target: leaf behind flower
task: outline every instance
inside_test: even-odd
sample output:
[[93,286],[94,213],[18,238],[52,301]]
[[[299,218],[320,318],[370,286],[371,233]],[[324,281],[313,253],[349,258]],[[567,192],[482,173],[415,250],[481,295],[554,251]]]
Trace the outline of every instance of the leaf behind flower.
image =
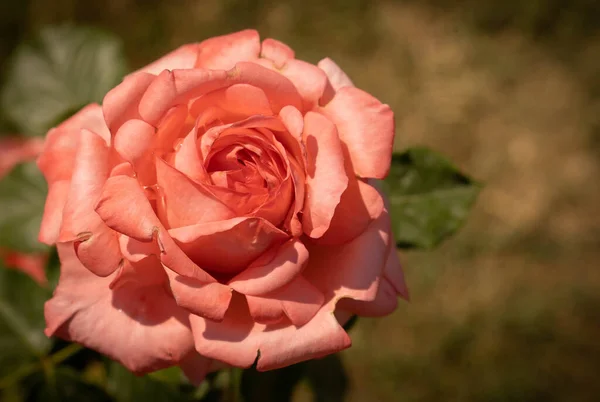
[[120,39],[115,36],[96,29],[66,26],[49,27],[41,31],[32,41],[22,44],[13,55],[9,64],[5,84],[1,94],[1,103],[4,115],[23,133],[30,136],[44,135],[46,131],[89,103],[100,102],[108,91],[120,82],[127,70]]
[[431,249],[455,233],[465,222],[482,186],[462,173],[445,158],[426,148],[418,147],[393,155],[392,164],[389,175],[385,180],[385,188],[389,196],[392,224],[398,247]]

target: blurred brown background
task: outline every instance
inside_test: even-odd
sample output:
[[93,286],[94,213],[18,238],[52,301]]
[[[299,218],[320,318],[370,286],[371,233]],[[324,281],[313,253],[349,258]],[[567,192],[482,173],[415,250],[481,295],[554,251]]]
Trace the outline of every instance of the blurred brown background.
[[[413,301],[402,304],[394,315],[379,320],[362,319],[352,331],[355,346],[341,355],[352,382],[348,401],[600,401],[600,2],[592,0],[453,0],[332,0],[261,1],[257,0],[34,0],[4,1],[0,4],[0,66],[17,42],[47,24],[70,22],[100,26],[122,36],[132,69],[139,67],[179,45],[249,27],[288,43],[296,50],[297,57],[314,62],[328,55],[347,71],[356,84],[392,106],[397,116],[397,149],[416,144],[429,145],[454,160],[465,171],[486,184],[470,221],[460,234],[433,252],[409,252],[404,259]],[[301,387],[294,400],[309,401],[309,387]]]

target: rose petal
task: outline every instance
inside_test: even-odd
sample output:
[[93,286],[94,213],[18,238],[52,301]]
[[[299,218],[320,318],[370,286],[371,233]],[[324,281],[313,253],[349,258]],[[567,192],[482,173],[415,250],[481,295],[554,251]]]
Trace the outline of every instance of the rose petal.
[[82,109],[55,129],[50,130],[46,137],[44,148],[37,161],[38,166],[48,182],[49,190],[45,206],[43,218],[38,239],[47,244],[53,244],[58,237],[62,221],[63,211],[70,188],[70,179],[73,172],[73,166],[78,146],[79,135],[82,128],[86,128],[97,134],[107,142],[110,138],[110,134],[104,122],[101,106],[95,104],[90,104]]
[[132,119],[125,122],[118,130],[115,136],[113,145],[115,149],[123,159],[130,162],[134,165],[138,162],[151,147],[156,135],[156,128],[142,120],[136,119]]
[[304,276],[328,297],[333,292],[336,298],[347,297],[357,300],[370,301],[375,298],[379,282],[384,270],[392,240],[390,232],[390,220],[387,210],[383,209],[381,213],[360,236],[348,243],[338,246],[320,246],[313,243],[307,245],[310,255],[309,263],[303,272]]
[[384,178],[389,171],[394,138],[394,114],[388,105],[384,105],[372,96],[362,90],[352,87],[343,87],[338,91],[330,102],[322,108],[322,112],[336,125],[340,138],[347,148],[354,172],[359,176],[365,178]]
[[325,300],[323,293],[309,282],[301,276],[297,276],[294,280],[283,288],[277,290],[274,294],[270,295],[274,299],[280,300],[286,315],[295,326],[300,327],[309,322],[323,305]]
[[237,120],[242,120],[255,115],[261,115],[268,116],[273,115],[270,105],[269,100],[262,89],[256,87],[248,84],[235,84],[228,87],[208,93],[195,100],[190,108],[190,114],[193,116],[198,116],[202,110],[212,107],[217,107],[223,110],[228,114],[232,114],[236,116]]
[[395,246],[395,241],[393,241],[387,261],[384,270],[384,276],[390,283],[399,295],[406,300],[409,301],[410,297],[407,285],[405,279],[404,274],[399,258],[398,251]]
[[293,199],[294,191],[294,185],[291,178],[287,178],[273,191],[272,191],[267,201],[250,213],[254,216],[259,217],[267,220],[278,227],[288,214]]
[[196,69],[173,70],[175,71],[164,70],[144,89],[144,93],[139,98],[139,105],[137,109],[141,117],[150,124],[156,126],[170,108],[179,104],[184,104],[192,98],[199,96],[226,86],[227,84],[227,73],[224,71],[219,71]]
[[158,212],[164,222],[171,228],[176,227],[188,226],[194,224],[225,220],[234,217],[234,213],[226,206],[217,199],[204,188],[194,182],[159,158],[156,158],[157,183],[163,198],[163,202],[158,203]]
[[130,119],[138,119],[140,116],[138,110],[138,105],[140,100],[150,85],[157,76],[144,72],[138,72],[128,76],[117,86],[108,92],[103,99],[102,110],[106,124],[112,133],[116,133],[120,126],[126,121]]
[[113,277],[100,278],[91,273],[80,264],[73,251],[73,244],[58,244],[58,250],[62,265],[59,283],[53,297],[45,304],[45,314],[47,325],[45,332],[47,336],[55,335],[61,338],[79,343],[119,361],[133,372],[141,374],[167,367],[176,364],[188,354],[193,345],[186,311],[178,307],[170,296],[166,294],[161,286],[140,287],[132,282],[114,291],[108,289]]
[[170,229],[169,233],[181,248],[185,254],[191,258],[195,263],[207,270],[230,274],[235,274],[248,267],[250,263],[271,247],[283,243],[288,237],[285,233],[275,227],[264,219],[249,217],[239,217],[223,221],[205,223],[184,227]]
[[203,381],[206,376],[211,370],[214,365],[212,359],[209,359],[193,351],[186,356],[179,364],[180,367],[192,385],[199,386]]
[[235,65],[235,67],[228,71],[231,83],[246,83],[257,87],[263,90],[270,102],[273,113],[278,114],[283,107],[290,105],[302,111],[302,98],[297,89],[291,81],[279,73],[254,63],[246,62],[240,62]]
[[295,55],[294,51],[290,47],[283,43],[277,40],[270,38],[266,38],[268,39],[263,40],[261,48],[260,56],[264,58],[268,59],[272,61],[275,67],[281,69],[290,59],[294,59]]
[[207,183],[209,179],[201,156],[198,150],[197,139],[197,131],[194,129],[186,136],[177,150],[174,156],[173,165],[176,169],[184,174],[191,179],[199,183]]
[[96,211],[109,227],[118,232],[143,242],[155,239],[160,250],[160,258],[163,265],[171,270],[187,277],[194,278],[203,283],[212,283],[216,280],[193,262],[180,248],[165,229],[154,213],[150,204],[136,180],[126,176],[116,176],[108,179],[103,189],[102,197],[96,207]]
[[299,275],[308,260],[308,251],[302,242],[297,239],[292,239],[284,244],[274,249],[274,255],[272,259],[268,261],[262,261],[258,260],[253,263],[246,269],[229,281],[228,285],[233,289],[243,294],[255,296],[260,296],[272,292],[281,287],[286,285]]
[[303,214],[304,233],[313,238],[321,237],[330,226],[336,208],[340,202],[341,197],[348,185],[348,178],[344,170],[344,157],[338,135],[335,126],[326,118],[314,112],[310,112],[305,115],[303,139],[306,147],[307,161],[306,195]]
[[364,317],[381,317],[386,316],[394,312],[397,307],[397,294],[394,288],[387,279],[384,278],[380,281],[377,293],[374,300],[366,302],[349,299],[343,299],[339,301],[338,308]]
[[285,321],[271,325],[257,324],[252,320],[244,297],[234,295],[229,309],[223,321],[218,323],[190,315],[195,340],[196,350],[206,357],[217,359],[234,366],[245,368],[252,366],[260,352],[256,368],[261,371],[274,369],[337,352],[350,346],[351,340],[338,323],[332,313],[336,303],[331,300],[319,310],[312,320],[299,329]]
[[289,79],[294,85],[302,97],[303,101],[304,110],[309,110],[318,105],[319,101],[322,97],[333,98],[334,91],[330,84],[324,71],[312,64],[299,60],[288,60],[284,67],[280,71],[282,75]]
[[244,30],[235,33],[211,38],[201,42],[199,46],[198,57],[195,67],[216,70],[227,70],[231,68],[239,61],[250,61],[258,58],[261,49],[259,33],[254,30]]
[[59,235],[63,214],[63,210],[66,203],[70,187],[70,180],[61,180],[49,185],[48,194],[46,198],[42,220],[38,237],[39,241],[48,245],[51,245],[55,243]]
[[172,150],[177,148],[179,138],[185,135],[191,131],[194,125],[190,118],[187,105],[179,105],[173,107],[167,111],[158,125],[154,145],[155,152],[163,153],[172,151]]
[[141,69],[136,72],[143,72],[157,75],[166,69],[170,70],[179,69],[189,69],[194,68],[198,56],[199,44],[187,44],[180,47]]
[[352,175],[352,172],[347,169],[348,185],[340,200],[330,224],[329,228],[322,237],[315,241],[320,244],[329,245],[344,244],[354,239],[362,233],[381,212],[384,207],[384,202],[379,192],[370,185]]
[[302,140],[302,133],[304,129],[304,118],[299,110],[291,106],[287,106],[282,108],[279,114],[279,116],[285,127],[295,140],[300,144]]
[[148,286],[161,285],[167,282],[168,278],[157,256],[155,255],[151,255],[135,262],[131,261],[124,261],[117,271],[109,287],[114,290],[129,284],[134,284],[138,286],[144,287]]
[[104,118],[102,107],[95,102],[84,107],[59,125],[56,129],[58,131],[74,131],[78,132],[80,129],[84,128],[98,135],[105,140],[107,146],[110,144],[110,133]]
[[222,320],[228,308],[232,296],[232,292],[230,288],[217,282],[210,283],[193,278],[180,275],[170,270],[166,270],[169,280],[169,285],[172,293],[178,305],[184,308],[193,314],[215,321]]
[[125,235],[119,235],[119,244],[121,253],[124,258],[132,262],[138,262],[147,257],[152,255],[159,256],[160,252],[158,245],[152,241],[145,241],[145,242],[134,239]]
[[271,324],[279,322],[286,317],[281,301],[274,298],[270,298],[251,296],[246,295],[249,312],[254,322],[262,324]]
[[75,241],[75,251],[82,264],[96,275],[103,276],[109,275],[117,269],[122,258],[119,248],[116,234],[108,228],[94,211],[94,206],[100,195],[104,184],[108,177],[110,167],[109,156],[110,150],[101,137],[83,128],[79,137],[79,145],[73,168],[73,175],[70,189],[64,209],[62,223],[58,241],[63,242]]
[[354,87],[354,84],[341,68],[332,60],[328,58],[324,58],[317,64],[319,68],[325,72],[333,88],[337,91],[346,86]]
[[148,241],[154,238],[155,232],[161,225],[137,180],[134,178],[126,176],[113,176],[108,179],[104,185],[101,195],[96,205],[95,210],[105,223],[109,227],[118,232],[142,241]]

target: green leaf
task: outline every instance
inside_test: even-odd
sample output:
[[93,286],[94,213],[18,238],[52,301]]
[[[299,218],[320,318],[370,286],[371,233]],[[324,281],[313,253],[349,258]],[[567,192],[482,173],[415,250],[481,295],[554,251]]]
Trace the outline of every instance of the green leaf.
[[389,196],[393,228],[397,241],[397,246],[403,248],[420,248],[429,249],[435,247],[458,230],[465,221],[475,201],[481,186],[465,175],[443,157],[425,148],[412,148],[402,153],[393,155],[391,170],[385,181],[385,188]]
[[47,246],[40,243],[37,239],[43,213],[47,187],[44,178],[34,162],[19,164],[6,176],[0,180],[0,247],[27,252],[47,250]]
[[121,41],[115,36],[95,29],[69,26],[47,27],[31,42],[21,45],[12,57],[8,67],[6,82],[1,95],[1,103],[4,114],[26,135],[44,135],[46,131],[87,104],[101,101],[106,93],[121,81],[126,71],[125,58],[123,54]]
[[44,303],[50,296],[50,291],[40,286],[28,276],[21,272],[5,268],[0,264],[0,384],[3,384],[7,376],[14,375],[31,363],[46,355],[51,348],[51,341],[43,332],[45,325],[43,309]]

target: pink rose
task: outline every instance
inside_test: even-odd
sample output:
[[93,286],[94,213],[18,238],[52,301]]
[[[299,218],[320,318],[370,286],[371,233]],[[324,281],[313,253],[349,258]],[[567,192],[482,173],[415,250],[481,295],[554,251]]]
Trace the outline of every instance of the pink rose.
[[[42,149],[44,140],[37,138],[26,139],[13,136],[0,137],[0,181],[17,164],[33,160],[38,156]],[[25,273],[39,283],[43,285],[47,283],[45,268],[48,257],[47,253],[35,253],[31,254],[23,253],[13,250],[4,249],[0,248],[0,259],[9,268],[14,268]]]
[[63,270],[54,297],[46,304],[47,334],[69,339],[111,356],[138,374],[178,364],[197,383],[215,360],[238,367],[250,367],[256,360],[259,371],[273,369],[340,351],[352,343],[338,321],[351,314],[382,316],[395,310],[398,295],[407,295],[383,198],[371,180],[383,178],[389,170],[394,134],[393,114],[389,107],[356,87],[333,61],[324,58],[317,66],[295,59],[292,49],[270,38],[261,43],[257,31],[248,30],[183,46],[130,76],[105,96],[103,106],[91,105],[48,133],[45,149],[37,162],[49,182],[49,193],[39,240],[57,244]]

